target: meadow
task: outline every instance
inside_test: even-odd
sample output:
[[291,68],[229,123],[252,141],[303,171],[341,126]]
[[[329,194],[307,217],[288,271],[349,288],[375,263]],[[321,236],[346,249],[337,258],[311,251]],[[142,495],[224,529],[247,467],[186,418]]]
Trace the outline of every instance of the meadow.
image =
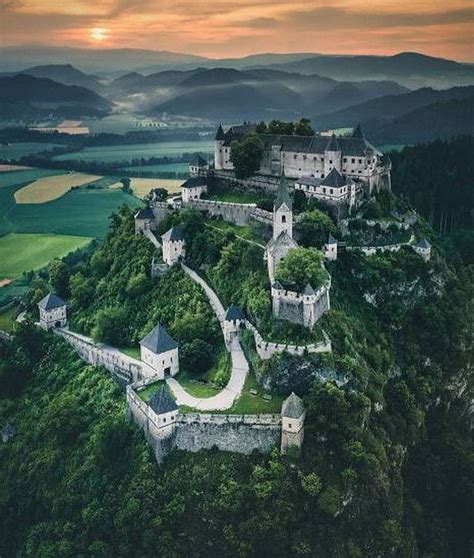
[[152,189],[159,188],[165,188],[169,194],[175,194],[180,192],[180,187],[184,180],[166,179],[140,178],[131,178],[131,187],[135,196],[142,198],[148,194]]
[[10,233],[0,239],[0,279],[8,278],[13,279],[20,277],[24,272],[39,269],[48,264],[50,260],[56,257],[62,257],[71,252],[88,244],[92,238],[85,237],[48,234],[24,234]]
[[142,172],[165,173],[173,172],[187,175],[188,171],[188,163],[184,162],[176,162],[174,163],[167,163],[151,165],[142,165],[131,167],[126,167],[122,169],[125,173],[127,171],[136,172]]
[[124,166],[136,158],[165,157],[180,157],[185,153],[192,153],[199,152],[212,154],[214,149],[214,142],[207,140],[205,141],[187,141],[161,142],[145,144],[110,146],[103,146],[87,147],[78,152],[64,154],[55,156],[53,160],[66,161],[70,160],[81,161],[116,162],[124,162]]
[[48,176],[40,178],[15,192],[14,196],[17,204],[41,204],[59,198],[74,187],[81,186],[99,180],[100,176],[78,173],[69,173],[58,175]]

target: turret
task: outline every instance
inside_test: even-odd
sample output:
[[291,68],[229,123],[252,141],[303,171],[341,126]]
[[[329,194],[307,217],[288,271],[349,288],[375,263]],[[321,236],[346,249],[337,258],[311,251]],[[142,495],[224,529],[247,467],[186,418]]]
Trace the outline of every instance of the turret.
[[54,293],[50,293],[38,302],[40,325],[42,328],[47,330],[53,328],[67,326],[67,303]]
[[294,447],[299,450],[302,446],[304,434],[304,429],[305,411],[303,401],[293,391],[288,398],[283,402],[281,415],[282,415],[281,453],[287,453],[288,447]]
[[339,173],[342,171],[342,150],[339,142],[334,133],[330,139],[325,149],[324,158],[324,173],[326,177],[334,167]]
[[328,260],[333,261],[337,259],[338,242],[330,233],[326,245],[325,243],[323,247],[323,251],[324,257]]
[[273,210],[273,238],[277,239],[282,232],[286,232],[291,239],[292,237],[292,225],[293,221],[292,208],[292,202],[288,192],[287,182],[285,176],[282,175],[279,186],[278,191]]
[[214,156],[214,164],[216,170],[222,170],[224,167],[224,152],[225,134],[223,129],[220,124],[216,133],[215,139]]

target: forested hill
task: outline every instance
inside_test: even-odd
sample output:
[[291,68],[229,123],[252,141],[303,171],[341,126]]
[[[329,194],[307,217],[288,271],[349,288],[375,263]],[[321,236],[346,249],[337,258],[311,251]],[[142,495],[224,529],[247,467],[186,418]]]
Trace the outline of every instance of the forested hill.
[[463,229],[474,229],[474,136],[462,136],[448,141],[436,141],[431,143],[406,147],[400,152],[389,153],[392,163],[392,186],[395,193],[408,199],[420,214],[424,216],[438,233],[444,235]]
[[[17,431],[12,439],[0,445],[0,556],[69,557],[267,557],[369,558],[421,556],[437,558],[468,557],[470,544],[469,515],[472,502],[472,444],[468,433],[469,377],[473,288],[472,273],[459,262],[447,264],[439,247],[428,264],[410,249],[369,257],[351,252],[329,265],[333,280],[332,311],[323,319],[335,352],[321,364],[344,374],[350,381],[343,387],[315,380],[309,389],[300,390],[308,410],[303,455],[240,455],[207,450],[194,454],[175,452],[159,467],[140,430],[126,421],[124,397],[106,372],[83,364],[61,340],[28,324],[19,326],[13,342],[0,344],[0,426],[10,423]],[[132,340],[148,319],[164,321],[189,332],[194,323],[183,316],[206,304],[197,288],[191,293],[184,279],[173,288],[172,281],[179,278],[179,269],[165,279],[152,280],[148,275],[152,252],[144,238],[134,236],[132,210],[124,209],[111,220],[111,232],[101,247],[61,266],[57,261],[31,284],[30,309],[50,286],[63,289],[71,302],[77,326],[104,328],[103,311],[119,309],[121,327],[131,317],[125,332]],[[189,237],[191,257],[208,267],[218,287],[243,296],[255,265],[255,247],[223,232],[202,227],[202,217],[191,211],[179,216]],[[307,372],[321,357],[293,357],[286,355],[268,360],[268,370]],[[175,317],[175,309],[181,308],[182,316]]]

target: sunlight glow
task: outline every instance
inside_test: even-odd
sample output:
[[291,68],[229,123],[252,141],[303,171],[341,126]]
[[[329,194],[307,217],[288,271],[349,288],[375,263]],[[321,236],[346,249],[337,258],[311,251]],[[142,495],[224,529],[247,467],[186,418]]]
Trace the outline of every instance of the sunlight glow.
[[98,27],[91,29],[89,35],[92,40],[95,41],[99,42],[103,41],[108,38],[108,30],[104,28]]

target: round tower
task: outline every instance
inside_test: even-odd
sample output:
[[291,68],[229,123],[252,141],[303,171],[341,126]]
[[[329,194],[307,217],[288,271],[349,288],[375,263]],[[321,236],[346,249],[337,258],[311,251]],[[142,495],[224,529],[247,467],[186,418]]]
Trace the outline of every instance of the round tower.
[[216,170],[222,170],[224,167],[224,152],[225,134],[221,124],[219,126],[215,136],[214,159],[214,165]]

